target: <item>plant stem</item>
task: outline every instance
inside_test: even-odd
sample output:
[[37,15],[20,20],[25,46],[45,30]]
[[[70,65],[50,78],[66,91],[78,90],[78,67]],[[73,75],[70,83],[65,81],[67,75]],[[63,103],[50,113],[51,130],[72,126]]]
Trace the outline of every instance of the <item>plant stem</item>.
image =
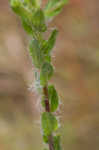
[[[45,96],[45,110],[46,112],[50,112],[49,98],[48,93],[48,89],[47,85],[43,87],[43,91]],[[54,144],[53,139],[53,135],[51,135],[53,134],[49,135],[48,139],[49,149],[50,150],[54,150]]]
[[48,89],[47,85],[45,86],[44,86],[43,90],[45,98],[45,110],[46,112],[50,112],[49,97],[48,94]]

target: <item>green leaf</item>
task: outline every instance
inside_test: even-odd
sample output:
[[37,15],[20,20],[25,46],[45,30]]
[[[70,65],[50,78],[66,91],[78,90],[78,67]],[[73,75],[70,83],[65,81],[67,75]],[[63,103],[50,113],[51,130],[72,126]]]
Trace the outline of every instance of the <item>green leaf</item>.
[[57,33],[58,35],[58,30],[56,29],[55,28],[52,32],[50,37],[48,41],[48,47],[47,51],[50,52],[48,51],[52,50],[53,46],[54,47],[56,41]]
[[57,92],[53,85],[49,85],[51,86],[48,86],[48,89],[49,99],[51,112],[55,112],[58,107],[59,103],[59,100]]
[[33,7],[34,6],[36,8],[40,8],[41,4],[41,0],[23,0],[27,2],[27,3],[31,3]]
[[45,11],[45,15],[47,19],[48,19],[57,15],[60,13],[63,7],[68,1],[69,0],[49,0],[44,10]]
[[[30,7],[30,8],[34,8],[32,7],[36,8],[40,8],[41,2],[41,0],[22,0],[24,1],[20,0],[18,1],[21,1],[26,7],[26,5]],[[14,0],[14,1],[15,1],[16,0]]]
[[47,17],[48,15],[48,19],[49,18],[56,16],[62,11],[62,7],[57,7],[59,8],[56,8],[52,11],[48,12]]
[[40,8],[34,9],[36,8],[31,7],[31,3],[29,2],[33,2],[31,0],[27,0],[23,1],[19,0],[12,0],[10,1],[11,7],[16,14],[22,18],[22,22],[24,17],[27,21],[26,20],[25,25],[26,27],[26,22],[30,24],[31,28],[35,28],[34,29],[39,31],[40,32],[45,32],[47,28],[45,24],[45,17],[43,12]]
[[33,62],[33,64],[36,66],[34,67],[40,68],[43,63],[44,59],[43,58],[43,54],[40,49],[39,42],[35,39],[33,39],[30,43],[29,51],[31,56],[32,56]]
[[57,150],[61,150],[60,137],[61,136],[54,136],[54,149]]
[[16,14],[22,17],[25,17],[29,19],[30,20],[32,16],[32,12],[30,11],[28,7],[24,6],[23,2],[20,0],[10,0],[10,3],[11,7]]
[[43,136],[43,141],[46,143],[48,143],[48,136],[44,135]]
[[58,128],[58,122],[54,115],[52,115],[52,114],[48,112],[44,112],[42,115],[41,120],[42,127],[44,135],[47,136],[51,134],[52,132],[57,130]]
[[45,9],[49,10],[47,9],[51,9],[51,8],[56,6],[56,4],[61,0],[49,0],[45,8]]
[[56,29],[54,29],[51,34],[48,40],[43,40],[42,42],[41,49],[45,56],[45,61],[49,63],[51,62],[51,50],[52,50],[54,46],[56,41],[56,37],[58,32]]
[[29,23],[26,18],[22,18],[22,25],[24,29],[28,34],[33,35],[34,33],[32,28],[30,24]]
[[30,5],[30,4],[35,7],[36,5],[35,0],[24,0],[23,2],[25,3],[23,4]]
[[42,86],[43,84],[43,87],[52,76],[54,71],[52,65],[50,63],[46,62],[42,65],[40,76],[40,82]]
[[12,9],[13,9],[13,11],[19,15],[22,14],[22,10],[20,9],[24,9],[21,7],[23,7],[21,1],[19,0],[10,0],[10,4]]
[[45,32],[47,28],[45,24],[45,17],[43,11],[41,9],[37,9],[33,15],[33,20],[32,21],[34,26],[37,30],[41,32]]
[[49,55],[45,55],[45,61],[49,63],[51,63],[51,56]]
[[56,40],[56,37],[58,33],[58,30],[56,29],[54,29],[51,34],[47,42],[45,42],[44,46],[44,50],[46,51],[43,51],[47,54],[49,54],[53,48],[55,44]]

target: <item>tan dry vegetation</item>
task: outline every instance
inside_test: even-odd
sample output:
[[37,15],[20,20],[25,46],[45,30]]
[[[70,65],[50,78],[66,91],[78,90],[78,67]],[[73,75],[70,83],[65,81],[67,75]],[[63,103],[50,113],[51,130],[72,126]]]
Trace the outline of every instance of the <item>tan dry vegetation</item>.
[[[54,52],[53,62],[56,68],[54,78],[53,76],[52,82],[54,82],[59,92],[62,103],[61,108],[61,113],[59,112],[61,119],[63,127],[62,131],[63,135],[63,146],[69,150],[94,150],[99,150],[99,29],[98,31],[99,23],[99,1],[95,0],[71,0],[69,4],[65,7],[63,11],[55,20],[50,26],[57,26],[59,29],[59,34]],[[20,150],[22,149],[26,150],[39,149],[41,146],[41,137],[39,131],[39,124],[33,123],[34,121],[39,119],[39,111],[36,106],[38,100],[37,95],[28,91],[27,87],[32,83],[33,79],[33,75],[31,61],[27,51],[28,47],[28,38],[21,27],[19,20],[11,11],[7,0],[0,0],[0,150],[9,150],[16,149]]]

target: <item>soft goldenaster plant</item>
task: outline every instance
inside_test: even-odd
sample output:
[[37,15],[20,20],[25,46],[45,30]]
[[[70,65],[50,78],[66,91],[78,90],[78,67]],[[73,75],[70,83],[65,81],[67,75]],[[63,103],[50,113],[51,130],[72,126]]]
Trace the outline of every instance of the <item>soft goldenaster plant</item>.
[[50,150],[60,150],[62,149],[60,143],[60,136],[58,132],[57,131],[59,127],[59,123],[57,119],[54,114],[54,113],[57,109],[59,106],[59,98],[56,90],[54,86],[49,84],[49,81],[53,75],[54,71],[51,61],[52,50],[55,44],[56,38],[58,32],[57,29],[53,29],[48,39],[46,40],[43,34],[47,31],[47,27],[46,23],[60,13],[63,7],[67,2],[67,0],[49,0],[44,8],[41,7],[41,0],[10,0],[10,3],[11,7],[16,14],[20,17],[24,30],[31,36],[31,40],[29,46],[29,54],[31,55],[33,64],[36,71],[35,72],[35,79],[37,82],[37,86],[38,91],[42,97],[41,99],[41,103],[44,111],[41,114],[41,124],[42,128],[43,140],[46,145],[48,145],[48,148],[45,148],[45,150],[49,149]]

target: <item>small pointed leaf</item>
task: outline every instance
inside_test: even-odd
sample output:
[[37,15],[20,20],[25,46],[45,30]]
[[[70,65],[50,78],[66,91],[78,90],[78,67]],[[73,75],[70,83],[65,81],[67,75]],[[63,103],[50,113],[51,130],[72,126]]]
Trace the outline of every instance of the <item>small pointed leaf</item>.
[[54,115],[52,115],[52,114],[48,112],[44,112],[42,115],[41,119],[42,127],[44,135],[48,136],[49,135],[54,131],[56,131],[58,127],[58,122]]
[[54,71],[52,65],[50,63],[46,62],[42,65],[40,76],[40,81],[41,85],[45,85],[47,82],[52,76]]
[[33,39],[30,43],[30,49],[29,47],[30,55],[31,55],[33,60],[33,64],[38,68],[40,68],[41,64],[42,66],[43,60],[43,54],[40,49],[39,44],[39,42],[35,39]]
[[40,31],[38,32],[42,32],[46,31],[47,28],[45,24],[45,17],[43,12],[40,8],[34,9],[36,8],[31,7],[31,3],[34,3],[32,2],[36,3],[36,0],[32,1],[34,0],[27,0],[23,1],[19,0],[10,0],[11,7],[16,14],[22,18],[22,22],[24,17],[27,21],[28,24],[28,21],[31,26],[31,28],[35,28],[33,29]]
[[29,5],[31,5],[35,7],[36,5],[35,0],[24,0],[24,4]]
[[58,107],[59,103],[59,100],[57,92],[53,85],[50,85],[48,88],[49,99],[50,103],[50,108],[52,112],[55,112]]
[[29,20],[30,20],[32,16],[32,12],[27,8],[29,7],[24,6],[23,2],[20,0],[10,0],[10,3],[11,7],[15,13],[21,17],[24,17],[28,19]]
[[22,18],[22,25],[24,29],[28,34],[33,35],[34,33],[32,28],[30,24],[29,23],[26,18]]
[[69,0],[49,0],[45,8],[45,15],[47,19],[51,18],[59,14],[61,11],[63,7],[68,1]]
[[58,33],[58,30],[56,29],[54,29],[51,34],[50,38],[48,40],[48,51],[52,50],[52,48],[53,48],[56,41],[56,37]]
[[55,7],[60,0],[48,0],[48,2],[45,8],[46,9],[48,10],[52,8],[53,7]]
[[43,41],[43,44],[42,49],[46,55],[50,55],[50,53],[54,46],[56,41],[57,33],[58,35],[58,30],[56,29],[54,29],[51,34],[48,40]]
[[48,136],[44,135],[43,136],[43,141],[46,143],[48,143]]
[[61,147],[60,140],[60,136],[54,136],[54,149],[57,150],[62,150]]
[[43,11],[41,9],[37,9],[33,15],[33,20],[32,21],[34,26],[37,30],[41,32],[45,32],[47,28],[45,24],[45,17]]

